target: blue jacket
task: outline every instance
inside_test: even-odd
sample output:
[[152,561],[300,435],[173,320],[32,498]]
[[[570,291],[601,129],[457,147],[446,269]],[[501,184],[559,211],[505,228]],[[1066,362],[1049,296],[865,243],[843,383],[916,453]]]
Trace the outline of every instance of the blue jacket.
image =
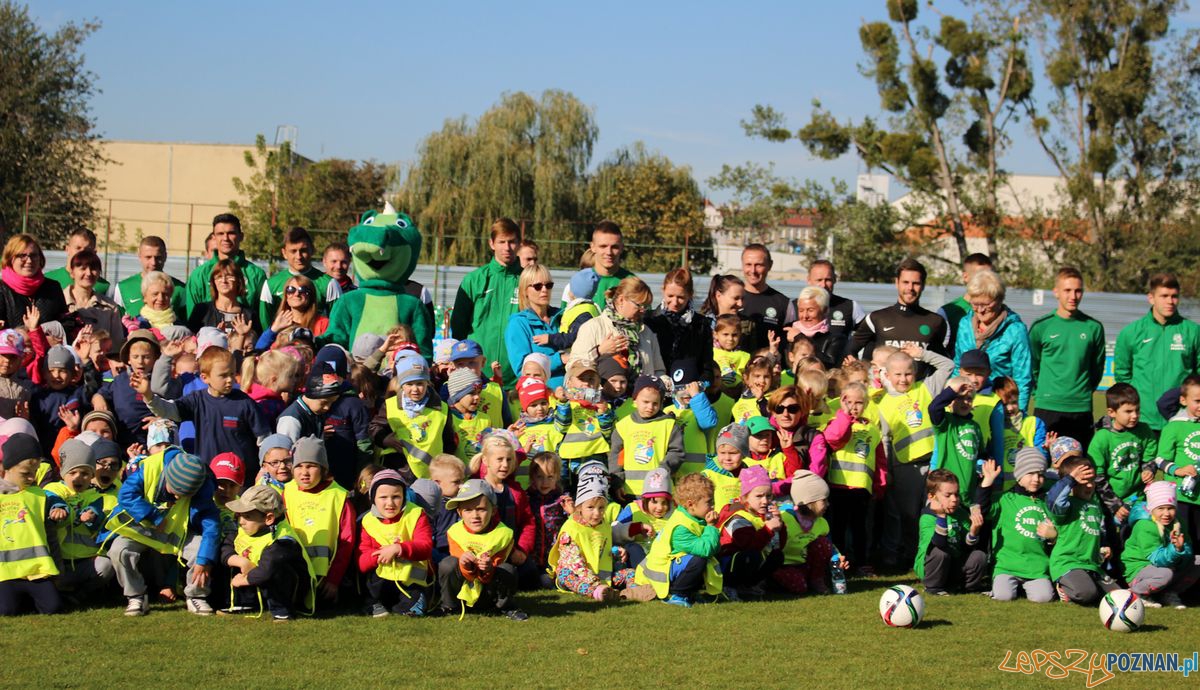
[[[1022,410],[1027,409],[1032,390],[1032,366],[1028,330],[1018,314],[1009,309],[1003,321],[980,348],[987,353],[991,364],[991,378],[1007,376],[1013,379],[1019,387],[1019,403]],[[958,325],[955,353],[956,374],[959,361],[964,353],[977,348],[972,322],[973,310],[969,310]]]
[[529,354],[535,352],[545,354],[550,358],[551,366],[550,378],[547,382],[548,389],[553,390],[563,384],[564,369],[561,354],[548,345],[537,345],[532,342],[533,336],[545,334],[550,335],[558,332],[561,318],[561,310],[552,306],[549,310],[550,324],[545,323],[530,309],[525,309],[511,316],[505,331],[505,344],[510,366],[513,372],[519,376],[524,358]]

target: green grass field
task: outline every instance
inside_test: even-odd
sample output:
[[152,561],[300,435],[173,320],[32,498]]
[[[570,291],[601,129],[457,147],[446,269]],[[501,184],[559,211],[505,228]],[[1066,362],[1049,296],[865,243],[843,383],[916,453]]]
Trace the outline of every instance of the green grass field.
[[[1008,651],[1173,652],[1188,656],[1200,647],[1198,611],[1148,610],[1144,630],[1131,634],[1110,633],[1101,626],[1096,609],[1061,604],[997,603],[980,594],[930,598],[924,625],[912,630],[887,628],[878,617],[877,604],[882,588],[907,579],[879,578],[851,583],[851,595],[695,606],[690,611],[654,602],[603,607],[582,598],[547,591],[522,597],[521,605],[532,615],[527,623],[515,623],[502,618],[374,619],[349,614],[277,624],[265,619],[191,617],[180,605],[156,606],[145,619],[125,619],[119,606],[49,617],[29,616],[7,622],[0,646],[6,652],[0,680],[4,687],[62,686],[229,687],[373,687],[396,684],[406,687],[687,687],[879,686],[956,688],[1047,684],[1046,671],[1030,676],[998,670]],[[1177,674],[1119,674],[1102,687],[1170,687],[1196,683]],[[1053,687],[1086,687],[1085,675],[1072,673]]]

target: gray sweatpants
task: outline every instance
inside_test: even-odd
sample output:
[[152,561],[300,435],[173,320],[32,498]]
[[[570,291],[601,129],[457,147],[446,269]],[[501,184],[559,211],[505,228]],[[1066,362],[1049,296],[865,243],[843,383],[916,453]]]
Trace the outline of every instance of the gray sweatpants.
[[984,591],[987,573],[987,554],[979,549],[971,549],[959,558],[931,544],[925,556],[923,585],[930,591],[956,591],[960,589],[969,592]]
[[[145,596],[147,588],[145,574],[147,568],[159,578],[168,568],[173,557],[159,553],[149,547],[127,538],[118,536],[111,543],[108,555],[114,569],[117,580],[120,584],[126,597]],[[189,535],[182,551],[182,558],[187,564],[187,584],[184,591],[186,598],[205,598],[209,593],[209,587],[199,587],[194,584],[191,568],[195,566],[201,540],[200,535]]]
[[1017,599],[1021,590],[1023,590],[1027,599],[1035,603],[1048,603],[1053,601],[1057,598],[1054,586],[1049,578],[1030,579],[1022,578],[1011,575],[998,573],[993,576],[992,599],[999,601],[1012,601]]
[[928,459],[906,463],[898,463],[894,458],[889,461],[890,476],[884,503],[886,512],[881,544],[886,558],[907,565],[913,561],[917,552],[919,532],[919,519],[926,500],[925,483],[930,463]]
[[1163,591],[1179,593],[1184,591],[1192,586],[1200,576],[1200,567],[1194,563],[1189,563],[1174,569],[1150,565],[1143,568],[1130,584],[1130,589],[1140,596],[1152,595]]
[[1081,569],[1073,569],[1063,574],[1056,583],[1071,602],[1083,605],[1091,605],[1099,601],[1103,593],[1117,589],[1119,585],[1111,579],[1104,580],[1099,573]]

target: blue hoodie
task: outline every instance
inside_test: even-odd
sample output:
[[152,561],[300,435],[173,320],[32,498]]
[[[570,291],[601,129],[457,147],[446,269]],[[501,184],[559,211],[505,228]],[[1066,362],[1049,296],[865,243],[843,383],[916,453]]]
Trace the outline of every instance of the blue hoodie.
[[550,324],[545,323],[530,309],[525,309],[511,316],[505,331],[505,343],[511,369],[518,375],[525,357],[532,352],[542,353],[550,357],[551,367],[547,387],[552,391],[563,384],[564,370],[561,354],[548,345],[537,345],[532,342],[532,338],[537,335],[558,333],[561,311],[551,306],[549,310]]
[[973,310],[969,310],[958,325],[955,358],[956,368],[963,353],[975,349],[981,349],[989,356],[991,367],[991,378],[1007,376],[1013,379],[1019,387],[1019,403],[1022,410],[1026,411],[1032,391],[1032,364],[1028,331],[1020,316],[1008,308],[1002,323],[981,346],[977,345],[972,324]]

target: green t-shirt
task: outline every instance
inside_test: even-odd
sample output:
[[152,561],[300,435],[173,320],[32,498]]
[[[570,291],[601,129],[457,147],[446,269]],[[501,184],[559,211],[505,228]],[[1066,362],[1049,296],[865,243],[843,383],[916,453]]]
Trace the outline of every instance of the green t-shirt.
[[1076,569],[1098,572],[1101,561],[1100,551],[1103,528],[1103,514],[1097,497],[1094,495],[1086,501],[1072,496],[1068,499],[1070,503],[1066,513],[1059,515],[1050,510],[1050,516],[1058,531],[1058,536],[1050,557],[1050,577],[1056,581],[1066,572]]
[[1005,574],[1025,579],[1041,579],[1049,577],[1049,555],[1046,542],[1037,535],[1038,524],[1050,518],[1044,501],[1040,496],[1032,496],[1017,488],[1003,493],[1000,499],[989,507],[988,519],[995,525],[993,533],[995,562],[994,574]]
[[1190,555],[1191,551],[1185,530],[1179,530],[1185,534],[1185,552],[1178,552],[1170,542],[1171,528],[1164,528],[1151,519],[1141,519],[1134,523],[1129,537],[1124,546],[1122,561],[1125,567],[1125,576],[1128,581],[1132,581],[1140,571],[1151,564],[1150,559],[1152,554],[1162,548],[1167,548],[1177,564],[1185,561]]
[[606,299],[605,294],[607,290],[616,286],[625,278],[633,276],[633,273],[622,267],[617,270],[614,274],[606,276],[600,275],[593,301],[602,312],[606,305]]
[[1069,318],[1064,318],[1052,311],[1035,321],[1029,331],[1032,374],[1035,384],[1036,406],[1041,409],[1071,413],[1090,412],[1092,408],[1092,395],[1103,376],[1106,358],[1106,345],[1104,329],[1100,322],[1080,311]]
[[[950,554],[956,559],[960,557],[966,548],[966,541],[970,528],[970,515],[967,509],[961,503],[959,508],[953,513],[947,515],[947,546]],[[927,506],[923,511],[919,520],[919,530],[918,549],[914,565],[915,572],[920,579],[924,579],[924,565],[929,547],[936,533],[937,515]]]
[[1088,447],[1088,454],[1096,465],[1097,475],[1107,478],[1115,495],[1123,501],[1142,492],[1144,487],[1141,477],[1141,467],[1143,463],[1153,463],[1157,453],[1158,443],[1154,433],[1147,424],[1139,422],[1134,428],[1119,431],[1106,428],[1098,429]]
[[[1159,441],[1157,457],[1172,463],[1177,467],[1200,465],[1200,422],[1191,420],[1186,416],[1186,412],[1182,412],[1170,420],[1163,428]],[[1200,506],[1200,498],[1189,498],[1181,491],[1185,477],[1169,476],[1177,485],[1177,501]]]
[[966,418],[947,412],[940,425],[935,425],[936,437],[934,459],[930,469],[944,469],[953,473],[959,481],[961,502],[968,504],[972,503],[975,488],[979,481],[976,471],[976,464],[983,446],[983,436],[979,426],[972,418]]

